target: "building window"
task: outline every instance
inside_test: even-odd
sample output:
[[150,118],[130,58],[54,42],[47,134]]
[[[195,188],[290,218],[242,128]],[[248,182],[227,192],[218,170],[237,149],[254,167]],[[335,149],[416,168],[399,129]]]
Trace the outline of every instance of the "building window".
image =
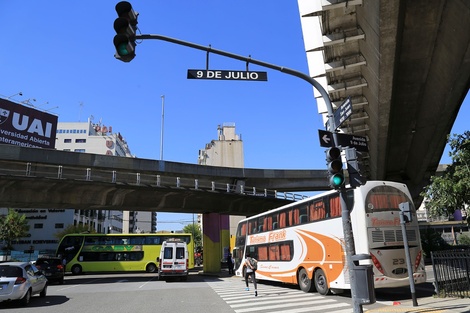
[[56,229],[63,229],[64,228],[64,224],[62,223],[56,223],[55,226]]
[[77,139],[76,138],[75,143],[86,143],[86,139]]
[[34,229],[42,229],[43,228],[43,224],[41,223],[36,223],[38,224],[34,224]]
[[70,143],[73,141],[70,139],[64,139],[64,143]]
[[69,149],[63,149],[63,151],[72,151]]
[[73,151],[78,152],[83,152],[84,154],[85,150],[86,149],[76,149]]

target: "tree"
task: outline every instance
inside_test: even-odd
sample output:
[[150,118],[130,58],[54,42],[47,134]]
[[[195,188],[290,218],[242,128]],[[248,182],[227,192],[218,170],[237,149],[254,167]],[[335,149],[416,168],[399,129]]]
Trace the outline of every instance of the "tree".
[[84,224],[77,225],[73,225],[71,224],[61,231],[58,232],[54,234],[54,238],[55,237],[60,240],[64,236],[68,234],[72,234],[89,233],[96,233],[96,231],[92,228],[90,229],[89,225],[82,225]]
[[193,223],[194,224],[190,224],[186,225],[183,229],[183,232],[193,234],[193,236],[194,244],[195,248],[202,246],[202,234],[201,229],[199,224]]
[[461,245],[465,245],[470,246],[470,237],[464,234],[461,234],[459,237],[459,242],[457,242]]
[[0,240],[5,241],[5,247],[3,248],[10,252],[13,249],[12,242],[22,237],[27,237],[29,230],[28,220],[27,222],[25,214],[20,214],[15,210],[10,208],[7,215],[0,216]]
[[[463,211],[467,210],[470,203],[470,131],[466,131],[461,135],[454,134],[453,137],[448,136],[448,143],[451,149],[449,155],[452,160],[452,164],[448,166],[442,176],[432,176],[430,185],[427,186],[421,194],[428,201],[426,206],[431,216],[452,215],[455,211],[459,209]],[[470,219],[467,218],[467,222],[470,222]],[[466,211],[468,216],[470,212]]]

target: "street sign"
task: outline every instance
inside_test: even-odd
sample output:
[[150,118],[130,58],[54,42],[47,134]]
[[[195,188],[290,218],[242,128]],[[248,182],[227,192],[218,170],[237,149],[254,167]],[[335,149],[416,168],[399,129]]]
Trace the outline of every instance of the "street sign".
[[326,128],[331,130],[332,131],[334,131],[338,129],[343,122],[349,118],[352,114],[352,102],[350,97],[348,97],[340,106],[334,113],[334,117],[336,128],[333,130],[330,129],[329,125],[329,121],[328,120],[326,124]]
[[[341,133],[337,133],[337,138],[338,140],[337,145],[344,147],[354,147],[357,151],[364,152],[368,152],[368,147],[367,138],[365,137]],[[335,146],[333,139],[333,133],[327,131],[319,130],[319,134],[320,144],[321,147],[331,147]]]
[[238,71],[216,70],[205,70],[189,69],[187,75],[187,79],[200,79],[223,80],[228,80],[251,81],[267,81],[267,72],[253,71]]

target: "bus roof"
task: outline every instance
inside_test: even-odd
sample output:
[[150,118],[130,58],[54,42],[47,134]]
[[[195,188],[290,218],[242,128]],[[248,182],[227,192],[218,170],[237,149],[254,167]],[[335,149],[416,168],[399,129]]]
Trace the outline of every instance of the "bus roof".
[[182,236],[193,235],[190,233],[173,233],[170,232],[166,233],[143,233],[139,234],[131,233],[126,234],[120,233],[107,234],[93,233],[73,233],[64,235],[64,237],[69,236],[95,236],[106,237],[121,236],[119,237],[126,236],[156,236],[154,237],[163,236]]

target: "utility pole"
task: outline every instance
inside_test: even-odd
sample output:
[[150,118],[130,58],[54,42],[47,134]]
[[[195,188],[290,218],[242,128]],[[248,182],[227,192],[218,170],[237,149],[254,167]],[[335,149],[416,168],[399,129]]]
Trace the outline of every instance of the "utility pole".
[[161,122],[161,129],[160,146],[160,160],[163,160],[163,147],[164,129],[164,102],[165,96],[163,95],[161,95],[162,105]]

